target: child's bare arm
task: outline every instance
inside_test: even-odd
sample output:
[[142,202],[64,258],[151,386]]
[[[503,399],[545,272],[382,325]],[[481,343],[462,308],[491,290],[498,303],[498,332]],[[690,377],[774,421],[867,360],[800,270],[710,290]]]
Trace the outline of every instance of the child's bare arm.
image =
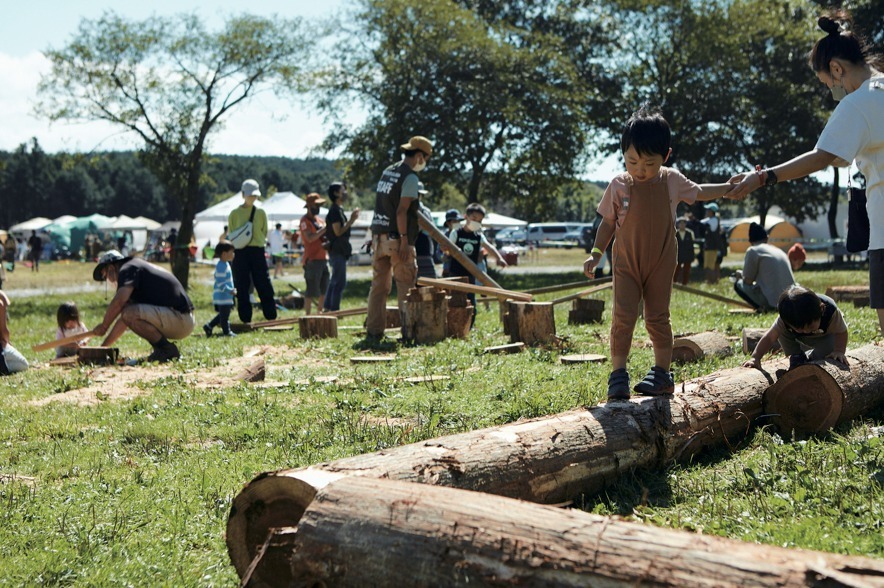
[[845,354],[848,341],[848,331],[845,330],[843,333],[837,333],[833,335],[834,339],[834,350],[827,357],[846,365],[850,365]]
[[727,193],[734,189],[734,184],[720,183],[718,184],[700,184],[699,186],[700,190],[697,196],[697,201],[709,201],[724,197],[728,194]]
[[763,356],[772,348],[779,337],[779,330],[774,326],[769,329],[759,341],[754,350],[750,359],[743,364],[743,367],[760,369]]
[[592,277],[594,270],[611,240],[615,231],[615,225],[613,220],[603,219],[596,232],[594,243],[593,252],[590,256],[584,263],[584,274],[588,277]]

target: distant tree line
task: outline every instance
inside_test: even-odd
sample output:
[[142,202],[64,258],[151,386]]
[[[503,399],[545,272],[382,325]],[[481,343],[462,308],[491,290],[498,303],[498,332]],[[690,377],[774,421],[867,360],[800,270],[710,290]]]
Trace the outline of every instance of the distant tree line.
[[[167,192],[160,180],[145,166],[136,152],[46,153],[35,139],[11,152],[0,151],[0,227],[4,228],[37,216],[52,218],[67,214],[82,216],[97,213],[113,216],[124,214],[132,217],[143,216],[159,221],[180,220],[180,206]],[[321,158],[297,159],[282,157],[255,157],[228,155],[216,155],[207,159],[197,209],[202,209],[239,191],[243,179],[253,177],[259,181],[265,194],[277,191],[291,191],[302,196],[313,191],[324,193],[329,183],[340,178],[333,161]]]

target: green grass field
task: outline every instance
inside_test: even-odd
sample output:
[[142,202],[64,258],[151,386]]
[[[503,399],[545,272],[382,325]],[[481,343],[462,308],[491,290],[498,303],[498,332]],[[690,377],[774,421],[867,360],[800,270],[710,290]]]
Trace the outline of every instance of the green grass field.
[[[607,365],[564,366],[558,363],[559,349],[534,349],[511,356],[482,356],[482,347],[505,343],[495,308],[480,308],[476,329],[467,341],[449,340],[432,347],[402,347],[391,364],[354,366],[348,361],[360,339],[358,328],[342,329],[339,339],[302,342],[295,331],[247,333],[232,339],[193,337],[181,342],[182,360],[154,368],[152,376],[126,380],[125,369],[58,368],[45,365],[54,352],[30,353],[31,345],[53,338],[55,307],[67,298],[77,301],[88,327],[97,323],[111,295],[100,288],[81,293],[51,293],[89,283],[92,265],[59,263],[44,265],[36,275],[19,266],[5,286],[14,303],[10,313],[14,345],[34,363],[28,372],[0,379],[0,544],[0,584],[64,586],[236,586],[238,580],[225,550],[224,531],[231,500],[257,473],[338,458],[429,438],[549,414],[604,401]],[[884,558],[884,444],[881,411],[819,439],[791,442],[760,428],[732,448],[706,454],[694,462],[660,471],[632,473],[602,494],[575,497],[577,506],[588,511],[749,541]],[[774,316],[730,315],[721,303],[675,291],[672,310],[674,332],[685,333],[714,329],[735,336],[746,326],[768,327]],[[590,326],[567,326],[567,304],[558,308],[556,329],[569,340],[564,351],[607,354],[611,292],[599,295],[608,302],[604,323]],[[585,255],[578,251],[542,256],[536,264],[574,266],[573,272],[499,275],[503,288],[519,289],[580,280],[579,265]],[[833,271],[820,266],[797,274],[801,284],[822,291],[828,285],[867,284],[867,270]],[[234,383],[222,375],[246,355],[262,353],[269,369],[264,385]],[[842,307],[851,328],[851,349],[879,339],[874,310]],[[199,325],[211,317],[209,268],[198,267],[191,282]],[[739,352],[732,357],[676,368],[677,379],[689,379],[721,368],[738,366],[745,358]],[[653,362],[646,331],[639,325],[629,371],[642,374]],[[363,306],[369,283],[363,279],[350,283],[344,306]],[[141,356],[150,348],[129,333],[117,343],[124,356]],[[404,383],[403,376],[448,375],[449,379],[416,384]],[[277,281],[277,294],[303,282],[292,269],[289,278]],[[725,279],[707,290],[731,297],[731,283]],[[341,320],[343,326],[359,327],[361,316]],[[34,288],[48,292],[37,296],[16,296]],[[320,376],[337,376],[336,382],[316,381]]]

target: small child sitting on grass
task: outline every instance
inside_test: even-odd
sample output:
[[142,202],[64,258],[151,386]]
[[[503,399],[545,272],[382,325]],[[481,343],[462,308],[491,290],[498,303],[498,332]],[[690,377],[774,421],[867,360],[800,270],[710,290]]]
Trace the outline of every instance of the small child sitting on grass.
[[[87,328],[81,320],[78,308],[74,302],[70,301],[61,304],[57,310],[57,325],[56,340],[87,332]],[[86,344],[87,338],[80,341],[56,347],[56,358],[76,356],[78,348]]]
[[234,307],[234,300],[235,288],[230,264],[235,256],[235,249],[232,242],[222,239],[215,248],[214,256],[220,260],[216,264],[214,273],[213,304],[217,314],[212,320],[202,326],[207,337],[211,337],[214,326],[221,326],[222,336],[234,336],[230,327],[229,317]]
[[827,296],[819,295],[808,289],[798,286],[794,286],[780,294],[777,307],[779,316],[764,336],[760,339],[749,360],[744,363],[743,367],[760,369],[763,356],[772,348],[774,342],[779,341],[785,355],[790,357],[790,369],[813,360],[831,359],[848,366],[848,361],[845,355],[848,339],[848,328],[843,316],[833,300]]

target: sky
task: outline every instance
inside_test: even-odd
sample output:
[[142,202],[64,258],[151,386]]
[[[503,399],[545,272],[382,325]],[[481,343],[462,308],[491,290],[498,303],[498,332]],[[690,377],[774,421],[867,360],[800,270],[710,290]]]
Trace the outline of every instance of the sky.
[[[96,19],[109,9],[129,19],[140,20],[154,15],[167,16],[182,13],[193,13],[201,17],[211,30],[220,27],[225,17],[245,11],[262,16],[302,17],[309,20],[329,18],[348,8],[348,0],[151,0],[139,2],[112,0],[19,0],[5,3],[3,10],[4,29],[0,35],[0,150],[11,151],[35,137],[44,151],[52,153],[60,151],[80,152],[135,149],[140,145],[133,134],[121,134],[118,128],[102,122],[82,123],[57,122],[51,123],[32,114],[41,73],[49,72],[49,65],[42,52],[48,48],[59,49],[72,39],[82,18]],[[265,92],[232,111],[223,128],[213,134],[210,147],[212,153],[266,156],[306,157],[312,155],[335,156],[314,150],[328,132],[319,113],[306,105],[279,99]],[[607,180],[622,168],[618,157],[609,157],[605,162],[587,171],[587,179]],[[359,124],[365,116],[356,108],[344,117],[348,124]]]
[[[12,151],[35,136],[45,152],[132,149],[139,145],[134,136],[120,134],[119,129],[105,123],[50,123],[32,114],[40,74],[49,71],[49,65],[42,52],[49,48],[61,48],[71,40],[82,18],[96,19],[109,9],[129,19],[140,20],[154,15],[167,16],[182,13],[194,13],[201,17],[211,30],[220,27],[225,17],[245,11],[262,16],[302,17],[306,19],[320,19],[330,17],[344,8],[346,0],[210,0],[148,0],[143,2],[104,0],[20,0],[5,4],[3,11],[4,29],[0,37],[0,104],[3,122],[0,126],[0,150]],[[212,152],[222,154],[308,156],[327,134],[320,115],[308,107],[264,93],[230,113],[224,128],[212,138]],[[361,113],[355,111],[347,116],[347,121],[357,123],[362,120]]]

